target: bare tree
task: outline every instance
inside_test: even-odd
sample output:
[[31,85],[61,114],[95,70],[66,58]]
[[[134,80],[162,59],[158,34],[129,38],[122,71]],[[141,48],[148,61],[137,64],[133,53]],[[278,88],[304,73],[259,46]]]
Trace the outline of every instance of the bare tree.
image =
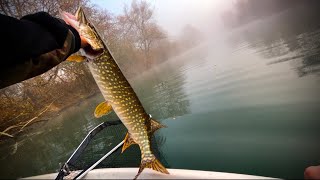
[[[151,67],[170,58],[181,52],[180,43],[168,40],[166,33],[158,25],[153,17],[153,8],[145,1],[133,1],[129,7],[125,5],[123,14],[115,16],[105,10],[98,8],[87,0],[58,0],[54,1],[50,0],[0,0],[0,13],[8,15],[16,18],[20,18],[28,14],[40,11],[44,11],[54,16],[58,17],[59,9],[72,13],[81,5],[84,9],[89,19],[94,25],[107,44],[120,67],[126,76],[130,78]],[[99,92],[95,82],[87,66],[82,63],[63,62],[63,63],[43,74],[33,78],[0,90],[0,101],[1,105],[0,114],[0,132],[9,134],[18,129],[9,127],[19,127],[30,124],[29,119],[33,121],[36,116],[38,121],[42,120],[36,112],[41,112],[45,109],[43,116],[49,116],[53,112],[58,111],[84,98]],[[6,135],[0,137],[11,137]]]
[[141,50],[144,54],[145,58],[144,57],[145,61],[146,68],[149,68],[151,59],[150,52],[152,46],[154,42],[160,40],[167,37],[166,36],[165,34],[155,22],[153,18],[153,10],[152,10],[150,5],[146,1],[142,1],[138,2],[134,0],[131,4],[130,8],[126,7],[126,5],[124,9],[125,19],[129,24],[130,29],[130,32],[134,38],[134,42],[135,46]]
[[183,45],[183,48],[188,49],[197,45],[201,42],[204,38],[201,32],[195,27],[189,24],[188,24],[184,26],[180,35],[180,42],[182,47]]

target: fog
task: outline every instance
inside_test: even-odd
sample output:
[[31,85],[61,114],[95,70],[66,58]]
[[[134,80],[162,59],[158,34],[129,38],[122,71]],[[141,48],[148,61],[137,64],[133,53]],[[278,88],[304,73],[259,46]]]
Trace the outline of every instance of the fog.
[[[232,1],[216,0],[150,0],[146,2],[149,2],[152,7],[154,11],[154,18],[157,22],[167,33],[169,38],[178,38],[184,26],[189,24],[195,27],[203,33],[210,35],[214,31],[223,29],[223,24],[221,21],[221,13],[228,9],[230,9],[232,5]],[[93,0],[92,3],[114,14],[121,14],[125,5],[130,6],[133,0],[125,0],[113,1],[103,0],[105,1],[97,0]]]
[[201,0],[197,1],[193,0],[159,0],[154,3],[156,12],[155,16],[161,26],[163,26],[169,33],[169,34],[174,36],[179,34],[184,25],[190,24],[198,28],[201,32],[208,33],[217,28],[221,28],[220,13],[230,5],[229,1],[217,0]]

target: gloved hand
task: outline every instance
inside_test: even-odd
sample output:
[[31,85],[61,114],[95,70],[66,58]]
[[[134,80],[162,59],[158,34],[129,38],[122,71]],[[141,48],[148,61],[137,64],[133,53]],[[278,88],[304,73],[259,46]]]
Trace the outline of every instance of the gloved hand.
[[[69,25],[71,26],[79,32],[79,22],[77,21],[75,16],[67,12],[60,12],[60,14],[65,22]],[[81,44],[81,48],[83,48],[89,46],[88,42],[85,37],[83,37],[80,33]]]

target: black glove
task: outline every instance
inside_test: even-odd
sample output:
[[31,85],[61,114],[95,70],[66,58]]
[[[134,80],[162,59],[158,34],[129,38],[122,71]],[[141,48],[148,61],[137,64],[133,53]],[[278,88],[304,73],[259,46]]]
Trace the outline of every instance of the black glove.
[[57,42],[59,46],[59,48],[61,48],[66,38],[66,33],[67,35],[68,30],[71,30],[75,38],[75,47],[72,53],[77,52],[80,48],[81,42],[79,34],[72,26],[68,25],[62,20],[54,17],[45,12],[38,12],[38,13],[27,15],[21,18],[21,20],[28,20],[36,23],[47,29],[54,37]]

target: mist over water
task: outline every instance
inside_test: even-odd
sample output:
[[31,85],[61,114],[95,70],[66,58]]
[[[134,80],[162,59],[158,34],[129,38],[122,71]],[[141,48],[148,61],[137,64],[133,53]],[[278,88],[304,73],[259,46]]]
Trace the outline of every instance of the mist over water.
[[191,0],[164,0],[160,1],[156,0],[154,1],[150,1],[154,7],[155,11],[155,18],[159,24],[168,32],[169,36],[174,38],[179,36],[182,30],[185,25],[189,24],[195,27],[200,30],[203,34],[209,35],[213,32],[218,30],[224,28],[220,16],[223,11],[227,9],[232,7],[232,3],[228,1],[216,0],[213,1],[209,0],[201,0],[197,1]]

